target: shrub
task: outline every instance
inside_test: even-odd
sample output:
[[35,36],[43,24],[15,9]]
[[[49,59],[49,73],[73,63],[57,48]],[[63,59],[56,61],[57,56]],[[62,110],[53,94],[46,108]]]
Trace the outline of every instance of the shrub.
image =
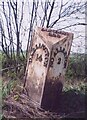
[[79,77],[84,78],[86,77],[86,75],[85,71],[86,73],[85,69],[86,67],[87,69],[86,65],[87,67],[87,64],[85,60],[85,55],[83,54],[78,54],[77,56],[73,55],[74,56],[70,56],[68,67],[66,73],[66,77],[71,78],[81,78]]

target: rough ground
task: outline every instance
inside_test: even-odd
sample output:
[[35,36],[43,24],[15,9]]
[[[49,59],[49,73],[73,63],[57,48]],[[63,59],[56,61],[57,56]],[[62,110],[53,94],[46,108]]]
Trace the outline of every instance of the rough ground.
[[16,119],[22,118],[20,119],[24,118],[28,119],[29,118],[50,118],[48,119],[53,118],[60,118],[60,116],[54,113],[47,111],[45,111],[32,103],[25,94],[17,95],[18,94],[14,95],[13,94],[13,98],[12,96],[8,96],[3,102],[4,106],[3,108],[4,118],[18,118]]
[[7,118],[27,118],[25,119],[30,118],[50,118],[48,119],[57,118],[71,117],[74,118],[84,118],[85,116],[85,108],[84,95],[76,93],[74,92],[76,91],[69,91],[68,93],[64,92],[62,93],[58,102],[57,107],[53,112],[46,111],[34,105],[28,98],[29,97],[24,94],[19,94],[9,95],[3,102],[4,106],[3,109],[4,117]]
[[31,118],[42,118],[46,119],[47,118],[48,120],[53,119],[51,120],[55,119],[55,120],[66,118],[84,118],[85,116],[85,94],[80,92],[80,91],[73,89],[71,89],[67,91],[63,91],[59,97],[58,95],[57,102],[55,110],[51,111],[47,111],[40,108],[30,101],[27,95],[26,95],[22,92],[20,87],[16,86],[16,90],[12,91],[10,95],[7,95],[5,99],[3,99],[3,119],[8,118],[12,119],[13,118],[17,118],[17,120],[19,120],[19,118],[20,118],[24,120]]

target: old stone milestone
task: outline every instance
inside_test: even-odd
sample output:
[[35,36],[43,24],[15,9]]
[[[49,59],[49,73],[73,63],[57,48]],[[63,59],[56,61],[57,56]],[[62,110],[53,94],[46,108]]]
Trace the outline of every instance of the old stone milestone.
[[41,107],[46,108],[50,108],[55,106],[54,104],[58,94],[61,92],[64,79],[65,72],[67,67],[68,59],[70,52],[72,42],[73,38],[73,34],[67,32],[55,30],[43,28],[39,28],[39,27],[33,32],[32,45],[32,49],[31,49],[27,64],[27,70],[26,68],[27,74],[27,75],[25,87],[27,91],[29,98],[35,103]]

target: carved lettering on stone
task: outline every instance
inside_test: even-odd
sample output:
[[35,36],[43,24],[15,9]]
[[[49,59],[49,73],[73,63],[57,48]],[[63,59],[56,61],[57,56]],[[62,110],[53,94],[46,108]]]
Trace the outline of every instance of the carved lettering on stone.
[[[55,60],[55,58],[57,55],[59,53],[64,55],[64,68],[66,68],[67,58],[67,51],[66,53],[65,48],[59,47],[61,48],[56,48],[55,51],[54,51],[52,56],[50,60],[50,67],[53,67],[53,64]],[[60,57],[58,57],[56,61],[57,61],[57,64],[63,64],[61,62],[62,58]]]
[[[49,103],[50,105],[47,106],[51,106],[51,103],[49,101],[53,101],[52,103],[53,105],[55,102],[54,100],[53,102],[54,97],[60,88],[56,89],[55,90],[55,85],[58,87],[60,86],[57,86],[60,82],[62,84],[64,79],[63,79],[64,77],[67,65],[67,61],[69,56],[72,42],[73,36],[73,34],[71,33],[66,32],[57,30],[54,30],[46,28],[37,28],[34,33],[33,37],[32,38],[32,48],[30,53],[29,60],[27,67],[28,70],[27,71],[26,85],[25,85],[28,92],[29,98],[33,100],[33,101],[37,103],[41,106],[44,106],[44,104],[42,104],[46,102],[48,104]],[[43,99],[46,98],[46,100]],[[50,96],[52,97],[47,97]],[[52,91],[54,92],[51,92]]]
[[[47,67],[48,63],[49,52],[47,48],[44,44],[39,43],[38,46],[36,43],[35,48],[32,48],[31,54],[29,59],[29,63],[32,63],[32,60],[34,55],[38,49],[42,49],[44,51],[45,55],[44,62],[43,66]],[[36,57],[36,61],[42,62],[43,58],[41,53],[37,53]]]

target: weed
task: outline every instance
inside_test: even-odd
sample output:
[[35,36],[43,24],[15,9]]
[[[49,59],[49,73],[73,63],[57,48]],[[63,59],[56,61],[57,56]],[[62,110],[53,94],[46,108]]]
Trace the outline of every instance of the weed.
[[4,85],[3,83],[2,86],[2,98],[6,98],[6,96],[10,94],[16,86],[17,84],[17,82],[13,80],[10,80],[9,82]]

